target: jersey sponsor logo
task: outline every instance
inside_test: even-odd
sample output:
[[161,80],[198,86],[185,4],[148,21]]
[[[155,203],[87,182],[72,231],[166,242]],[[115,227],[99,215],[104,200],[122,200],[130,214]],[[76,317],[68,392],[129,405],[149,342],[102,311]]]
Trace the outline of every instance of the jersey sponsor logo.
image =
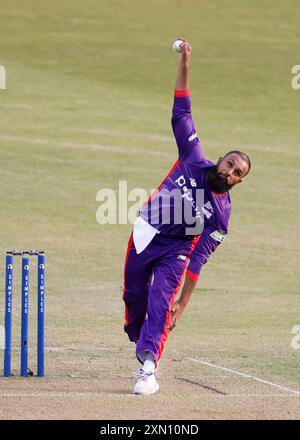
[[217,230],[216,230],[210,234],[211,237],[217,241],[221,243],[222,242],[223,242],[226,237],[226,234],[223,233]]
[[[186,180],[184,175],[180,175],[175,181],[176,184],[183,190],[183,194],[180,196],[184,199],[191,203],[192,208],[195,210],[195,218],[202,224],[204,223],[203,214],[202,216],[201,210],[197,204],[197,203],[193,196],[192,190],[187,187],[186,184]],[[197,200],[197,196],[196,194],[196,198]]]
[[[201,208],[197,205],[193,197],[192,189],[190,189],[185,185],[187,184],[186,179],[184,175],[182,175],[176,179],[175,182],[181,189],[182,187],[183,193],[182,198],[184,198],[190,202],[193,208],[196,212],[196,218],[198,218],[199,219],[201,224],[204,224],[204,217],[208,219],[212,217],[214,213],[214,209],[210,201],[206,202]],[[197,187],[197,183],[195,179],[190,177],[189,176],[189,181],[191,186],[193,187]]]
[[188,138],[189,143],[190,142],[197,138],[197,133],[196,132]]

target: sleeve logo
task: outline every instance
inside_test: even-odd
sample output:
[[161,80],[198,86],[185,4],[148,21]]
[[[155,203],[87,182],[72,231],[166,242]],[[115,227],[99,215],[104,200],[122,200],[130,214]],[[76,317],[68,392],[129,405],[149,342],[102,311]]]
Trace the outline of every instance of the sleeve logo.
[[188,138],[189,142],[190,142],[197,138],[197,133],[196,132],[193,134]]
[[226,237],[226,234],[224,234],[221,232],[217,230],[216,230],[210,234],[211,237],[217,241],[221,243],[222,242],[223,242]]

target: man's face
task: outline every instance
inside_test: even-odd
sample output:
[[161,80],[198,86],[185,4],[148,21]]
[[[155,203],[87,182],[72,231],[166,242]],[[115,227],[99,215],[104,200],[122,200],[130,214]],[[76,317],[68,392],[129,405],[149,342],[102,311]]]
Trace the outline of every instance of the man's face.
[[232,187],[233,186],[241,182],[243,178],[247,173],[249,168],[247,163],[239,154],[235,153],[231,153],[224,157],[219,159],[217,163],[217,174],[220,179],[224,182]]

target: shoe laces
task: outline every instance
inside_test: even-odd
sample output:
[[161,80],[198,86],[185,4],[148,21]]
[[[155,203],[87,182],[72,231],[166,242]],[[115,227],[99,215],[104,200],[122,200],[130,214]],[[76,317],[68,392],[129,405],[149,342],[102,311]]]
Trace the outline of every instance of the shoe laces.
[[139,368],[137,372],[138,379],[139,378],[146,378],[150,376],[154,375],[154,372],[151,371],[149,372],[144,371],[143,368]]

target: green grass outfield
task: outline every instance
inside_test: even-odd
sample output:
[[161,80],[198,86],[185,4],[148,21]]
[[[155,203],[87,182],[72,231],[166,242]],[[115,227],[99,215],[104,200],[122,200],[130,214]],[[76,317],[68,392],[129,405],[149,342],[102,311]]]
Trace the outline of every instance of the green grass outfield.
[[[300,91],[291,88],[291,67],[299,63],[300,11],[298,1],[261,0],[146,1],[12,0],[0,9],[0,65],[6,66],[7,90],[0,90],[0,149],[1,173],[0,196],[0,285],[4,285],[4,258],[6,248],[41,248],[47,252],[47,372],[49,376],[85,372],[99,375],[114,363],[122,373],[122,351],[130,348],[122,331],[123,307],[121,296],[124,257],[131,225],[99,225],[96,221],[97,191],[104,187],[118,189],[118,180],[127,180],[129,190],[139,186],[148,190],[157,186],[176,160],[177,151],[170,127],[170,116],[178,56],[170,50],[172,40],[179,35],[188,38],[192,42],[191,85],[194,117],[207,157],[213,161],[229,149],[240,148],[251,156],[253,169],[240,187],[232,190],[233,209],[229,236],[206,266],[183,319],[170,337],[165,354],[165,372],[176,370],[175,351],[249,373],[300,390],[299,368],[300,350],[291,349],[292,327],[300,324],[299,307],[299,241]],[[18,352],[19,330],[15,309],[14,348]],[[0,324],[3,324],[4,295],[1,287],[0,306]],[[128,356],[128,368],[134,370],[136,366],[133,354]],[[31,365],[35,365],[34,351],[30,353]],[[94,347],[93,354],[87,354],[88,347]],[[15,356],[14,369],[19,367]],[[34,334],[35,326],[32,318],[31,325]]]

